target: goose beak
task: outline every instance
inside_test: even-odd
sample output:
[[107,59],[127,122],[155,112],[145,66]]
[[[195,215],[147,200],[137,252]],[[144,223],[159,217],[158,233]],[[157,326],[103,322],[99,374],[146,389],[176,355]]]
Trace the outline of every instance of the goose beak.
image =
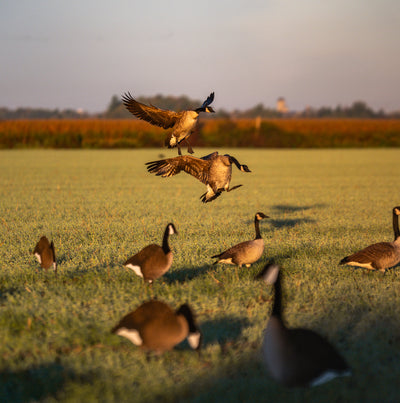
[[241,165],[241,171],[246,172],[251,172],[251,171],[248,167],[247,165]]
[[206,112],[211,113],[215,113],[214,109],[211,107],[206,107]]

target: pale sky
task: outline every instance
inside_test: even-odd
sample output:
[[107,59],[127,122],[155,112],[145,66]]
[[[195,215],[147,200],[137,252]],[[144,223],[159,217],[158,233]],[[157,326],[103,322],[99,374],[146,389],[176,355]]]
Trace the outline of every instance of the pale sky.
[[128,91],[136,96],[169,95],[185,95],[202,101],[215,90],[214,108],[229,110],[250,108],[261,102],[268,107],[275,107],[277,97],[284,96],[291,110],[301,110],[308,106],[347,106],[360,99],[376,110],[382,108],[388,112],[400,110],[400,0],[395,0],[175,0],[0,0],[0,107],[82,108],[92,113],[106,110],[112,96]]

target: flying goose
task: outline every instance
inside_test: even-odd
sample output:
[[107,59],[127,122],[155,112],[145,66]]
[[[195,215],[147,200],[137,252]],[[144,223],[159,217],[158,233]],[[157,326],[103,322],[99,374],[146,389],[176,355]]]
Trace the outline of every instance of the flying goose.
[[151,350],[159,354],[171,349],[182,341],[187,338],[190,347],[196,350],[200,349],[201,339],[201,334],[198,328],[193,314],[190,308],[187,304],[183,304],[175,311],[169,307],[166,303],[156,300],[151,300],[144,303],[135,310],[129,313],[121,319],[119,323],[112,329],[112,333],[126,338],[136,345],[147,351]]
[[50,243],[46,236],[42,236],[34,248],[33,253],[39,262],[41,267],[47,270],[52,267],[55,273],[57,273],[57,266],[56,262],[54,244],[52,240]]
[[188,141],[188,138],[194,130],[197,123],[200,112],[214,113],[213,107],[208,106],[214,101],[214,92],[212,92],[199,108],[192,110],[188,110],[177,112],[158,108],[152,105],[149,106],[136,101],[129,92],[122,95],[122,101],[125,106],[133,115],[154,125],[167,129],[172,128],[172,132],[165,142],[168,148],[178,147],[178,154],[181,155],[180,144],[184,139],[188,146],[188,153],[194,153]]
[[296,386],[315,386],[326,382],[336,377],[351,375],[351,370],[346,362],[331,344],[324,338],[312,330],[300,328],[291,329],[286,327],[282,319],[281,287],[280,278],[280,267],[276,264],[267,264],[259,276],[266,284],[274,285],[275,293],[272,313],[265,330],[262,348],[264,361],[272,377],[281,384],[291,387]]
[[238,244],[231,247],[225,251],[219,254],[213,256],[211,257],[219,259],[213,263],[215,264],[219,263],[234,264],[240,267],[243,265],[250,268],[250,265],[258,260],[262,256],[264,249],[264,242],[261,236],[259,225],[259,221],[265,218],[270,218],[261,212],[255,213],[254,223],[256,236],[254,240],[242,242]]
[[168,243],[169,235],[176,234],[177,232],[174,224],[170,223],[166,227],[164,233],[162,247],[155,244],[148,245],[125,262],[124,266],[133,270],[138,276],[143,277],[144,281],[151,283],[156,279],[160,277],[168,271],[171,266],[173,258],[173,255]]
[[229,192],[241,186],[239,185],[229,188],[232,172],[232,162],[236,165],[238,169],[244,172],[251,172],[247,165],[241,165],[234,157],[227,154],[223,155],[219,155],[217,151],[208,155],[198,158],[186,155],[146,163],[147,169],[150,173],[155,173],[157,176],[168,177],[175,175],[183,171],[193,176],[207,186],[207,192],[200,196],[201,200],[205,203],[210,202],[220,196],[221,192],[225,191]]
[[392,217],[393,222],[394,238],[394,242],[382,242],[373,244],[349,256],[344,257],[339,264],[342,265],[358,266],[372,270],[378,270],[384,273],[386,269],[396,266],[400,261],[400,237],[399,224],[400,206],[398,206],[393,208]]

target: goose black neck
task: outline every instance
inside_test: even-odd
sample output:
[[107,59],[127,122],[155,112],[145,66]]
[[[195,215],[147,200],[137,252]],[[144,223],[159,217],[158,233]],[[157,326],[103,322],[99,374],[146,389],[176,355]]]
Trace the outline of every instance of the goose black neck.
[[169,233],[170,229],[168,224],[167,226],[164,233],[163,238],[162,248],[165,254],[169,253],[170,252],[170,248],[168,242]]
[[226,154],[226,157],[227,155],[231,164],[234,163],[239,170],[241,170],[241,165],[235,157],[231,156]]
[[397,212],[393,211],[393,223],[394,237],[396,241],[400,236],[399,223],[399,218],[396,213]]
[[275,294],[274,297],[274,301],[272,311],[272,315],[280,319],[281,319],[281,313],[282,309],[281,304],[281,294],[282,296],[281,287],[280,274],[279,272],[276,280],[274,284],[274,290]]
[[261,236],[259,224],[259,220],[257,218],[257,216],[256,216],[254,221],[255,227],[256,236],[255,239],[259,239],[263,238]]

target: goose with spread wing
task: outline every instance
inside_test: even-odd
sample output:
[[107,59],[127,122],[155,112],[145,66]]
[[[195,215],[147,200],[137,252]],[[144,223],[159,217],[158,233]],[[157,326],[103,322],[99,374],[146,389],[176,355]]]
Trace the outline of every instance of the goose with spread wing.
[[180,144],[183,140],[188,144],[188,153],[193,153],[193,149],[189,143],[188,138],[194,130],[197,123],[200,112],[211,113],[215,112],[212,107],[208,106],[214,101],[214,92],[212,92],[199,108],[192,110],[186,110],[178,112],[168,110],[164,110],[152,105],[146,105],[135,100],[129,92],[122,95],[122,102],[128,110],[130,112],[138,118],[146,121],[154,125],[167,129],[172,128],[172,132],[167,138],[165,142],[168,148],[178,147],[178,154],[181,155]]
[[201,200],[205,203],[210,202],[220,196],[222,191],[229,192],[243,185],[237,185],[231,188],[229,187],[232,174],[232,163],[234,163],[241,172],[251,172],[247,165],[240,164],[236,158],[228,154],[220,155],[216,151],[202,158],[198,158],[186,155],[146,163],[147,169],[150,173],[154,173],[158,176],[167,177],[173,176],[183,171],[191,175],[196,178],[207,186],[207,192],[200,196]]

